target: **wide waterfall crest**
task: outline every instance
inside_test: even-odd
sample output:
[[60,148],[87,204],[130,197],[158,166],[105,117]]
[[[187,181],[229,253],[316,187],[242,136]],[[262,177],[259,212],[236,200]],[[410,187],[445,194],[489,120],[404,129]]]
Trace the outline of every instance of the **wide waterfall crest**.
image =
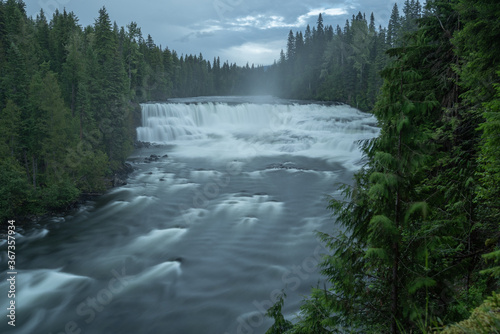
[[179,139],[201,139],[203,135],[224,130],[230,131],[236,128],[242,129],[253,130],[268,126],[279,119],[277,118],[282,108],[286,111],[287,106],[281,106],[249,104],[231,105],[220,103],[182,104],[177,103],[173,104],[146,104],[142,105],[142,127],[137,129],[138,139],[142,141],[160,143],[167,143]]
[[341,156],[347,157],[350,161],[358,159],[361,155],[356,140],[373,137],[378,131],[374,117],[346,105],[338,105],[332,106],[316,104],[270,104],[205,102],[203,103],[154,103],[142,105],[142,127],[137,128],[137,136],[139,141],[161,144],[171,144],[182,143],[183,150],[182,154],[197,156],[218,156],[222,158],[238,158],[257,155],[261,156],[271,154],[282,153],[314,157]]

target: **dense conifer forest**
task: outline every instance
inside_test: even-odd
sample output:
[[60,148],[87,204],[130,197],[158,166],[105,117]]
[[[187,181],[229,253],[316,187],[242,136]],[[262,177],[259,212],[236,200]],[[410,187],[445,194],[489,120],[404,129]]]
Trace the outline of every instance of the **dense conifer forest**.
[[[0,220],[40,215],[70,207],[83,194],[104,192],[134,147],[135,129],[141,120],[139,103],[186,96],[264,94],[271,92],[284,98],[340,101],[377,116],[381,136],[362,144],[367,163],[355,176],[354,185],[344,187],[344,200],[331,200],[329,204],[344,232],[338,235],[318,234],[331,251],[320,266],[328,283],[315,289],[304,302],[298,319],[286,319],[280,311],[287,299],[281,298],[267,314],[276,321],[267,333],[306,333],[357,332],[368,333],[429,332],[470,317],[472,310],[499,289],[500,227],[500,3],[495,0],[453,0],[405,1],[401,12],[396,4],[387,27],[377,26],[373,13],[357,13],[341,27],[325,24],[320,14],[316,26],[289,33],[286,48],[272,66],[252,65],[238,66],[218,59],[208,60],[201,55],[183,55],[157,44],[133,22],[122,28],[113,23],[104,6],[92,26],[82,27],[75,12],[57,11],[48,19],[42,11],[35,17],[28,17],[22,0],[1,0],[0,5]],[[498,310],[469,325],[480,333],[499,331],[498,298],[485,304]]]
[[[283,295],[267,313],[276,321],[267,333],[396,333],[433,332],[469,317],[473,309],[489,299],[467,320],[444,330],[448,333],[498,333],[500,329],[500,299],[493,293],[499,289],[500,193],[500,120],[499,116],[500,34],[500,2],[489,0],[428,1],[421,12],[417,2],[407,0],[400,18],[396,6],[387,30],[378,30],[379,35],[385,34],[388,59],[380,73],[383,84],[373,108],[381,129],[379,137],[362,144],[368,163],[356,174],[354,186],[343,187],[344,200],[331,199],[330,206],[345,232],[338,234],[318,233],[331,252],[320,265],[328,283],[317,287],[304,302],[298,319],[285,319],[281,312],[284,302]],[[358,58],[354,52],[349,56],[354,64],[350,67],[335,66],[336,58],[319,73],[320,78],[336,73],[335,69],[347,71],[356,69],[358,76],[366,75],[365,87],[352,85],[349,91],[358,93],[347,98],[347,102],[370,103],[370,66],[379,66],[374,57],[363,66],[355,63]],[[354,17],[349,29],[366,31],[366,24],[361,16]],[[339,55],[331,51],[336,42],[333,38],[323,57],[325,61]],[[324,88],[317,88],[317,94],[330,89],[337,94],[342,93],[325,79]]]

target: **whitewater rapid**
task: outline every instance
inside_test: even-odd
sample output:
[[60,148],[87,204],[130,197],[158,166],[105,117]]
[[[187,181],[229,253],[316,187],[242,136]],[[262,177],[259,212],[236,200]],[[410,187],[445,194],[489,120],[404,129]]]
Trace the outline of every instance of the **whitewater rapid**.
[[285,154],[338,161],[352,164],[360,160],[359,140],[372,138],[377,132],[376,121],[374,117],[346,105],[299,104],[285,103],[274,104],[264,103],[243,103],[206,102],[202,103],[159,103],[142,105],[142,127],[137,128],[137,136],[140,141],[162,144],[170,144],[177,143],[179,150],[176,154],[217,159],[246,159],[255,157]]
[[[314,287],[325,283],[316,265],[328,251],[316,238],[315,231],[334,233],[338,229],[328,209],[328,195],[339,198],[338,183],[350,183],[354,172],[362,165],[363,158],[358,141],[375,137],[378,133],[374,117],[345,105],[328,105],[268,98],[212,97],[208,98],[180,99],[142,105],[142,126],[137,129],[138,139],[152,145],[134,151],[127,161],[136,169],[129,177],[126,186],[116,188],[65,217],[47,219],[34,231],[19,231],[16,247],[17,265],[17,327],[8,327],[5,315],[0,316],[0,332],[21,334],[42,333],[198,333],[237,334],[264,333],[272,322],[263,315],[282,289],[288,295],[283,312],[291,319],[298,315],[301,300]],[[8,283],[4,278],[0,284],[0,314],[6,314]],[[0,258],[0,267],[5,278],[7,259],[4,242]]]

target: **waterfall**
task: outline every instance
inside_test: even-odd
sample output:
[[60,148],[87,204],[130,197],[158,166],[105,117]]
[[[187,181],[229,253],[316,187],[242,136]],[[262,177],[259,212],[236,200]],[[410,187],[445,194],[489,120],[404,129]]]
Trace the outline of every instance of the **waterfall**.
[[336,149],[350,152],[356,149],[355,141],[364,136],[371,137],[379,130],[375,127],[375,118],[345,105],[335,106],[330,106],[315,104],[256,104],[248,103],[234,104],[206,102],[208,103],[166,103],[142,104],[142,126],[137,129],[137,136],[140,141],[164,144],[170,144],[179,141],[197,141],[197,145],[208,140],[219,139],[225,143],[231,142],[237,147],[244,143],[255,145],[274,152],[294,152],[318,149]]

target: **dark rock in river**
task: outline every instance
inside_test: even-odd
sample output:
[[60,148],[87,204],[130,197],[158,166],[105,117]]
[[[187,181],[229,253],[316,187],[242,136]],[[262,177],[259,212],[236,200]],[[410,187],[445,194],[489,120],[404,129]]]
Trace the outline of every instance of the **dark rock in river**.
[[127,182],[116,175],[115,175],[112,180],[112,186],[114,187],[118,187],[122,186],[127,185]]
[[[152,154],[154,155],[149,156],[151,157],[146,157],[144,161],[146,163],[155,162],[159,160],[160,158],[160,156],[156,155]],[[164,158],[169,156],[163,156]]]
[[145,142],[137,141],[134,143],[134,147],[137,149],[144,148],[148,148],[152,146],[152,144],[148,142]]
[[297,165],[291,162],[286,162],[284,163],[275,163],[267,166],[266,169],[285,169],[289,170],[290,169],[303,170],[303,168],[300,168],[296,166]]

